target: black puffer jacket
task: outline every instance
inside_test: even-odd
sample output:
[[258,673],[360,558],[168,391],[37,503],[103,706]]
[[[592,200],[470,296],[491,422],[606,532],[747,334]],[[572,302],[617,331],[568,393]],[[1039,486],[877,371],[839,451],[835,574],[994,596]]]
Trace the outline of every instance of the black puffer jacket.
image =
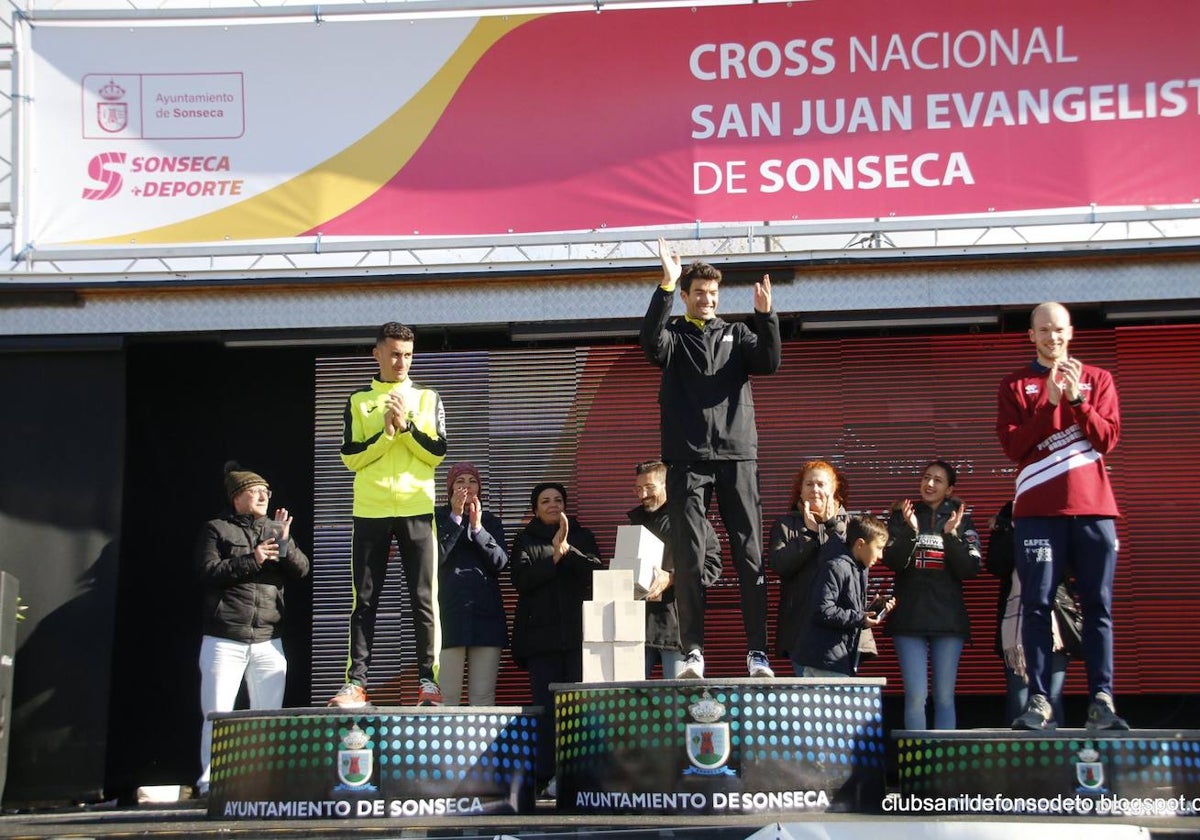
[[582,648],[582,603],[592,596],[592,571],[601,567],[599,552],[592,532],[570,518],[568,541],[572,549],[556,564],[553,559],[553,541],[558,525],[547,525],[535,517],[515,538],[510,556],[510,572],[518,597],[512,631],[512,655],[518,665],[524,667],[531,656],[568,651],[579,655]]
[[755,460],[757,456],[757,434],[750,376],[775,373],[781,362],[781,346],[778,314],[754,312],[754,330],[742,323],[729,323],[714,317],[702,330],[682,317],[668,323],[675,292],[656,291],[641,326],[640,343],[649,362],[663,370],[659,394],[662,437],[662,456],[668,463],[707,460]]
[[811,625],[798,636],[794,657],[800,665],[852,675],[857,672],[859,661],[859,643],[866,611],[866,597],[868,569],[847,553],[834,553],[847,550],[841,540],[830,540],[819,555],[818,569],[810,595]]
[[777,651],[780,656],[789,657],[798,637],[810,626],[809,598],[818,566],[817,559],[821,546],[825,544],[829,535],[845,538],[845,511],[839,509],[839,513],[825,523],[819,524],[817,532],[806,528],[802,512],[792,511],[781,516],[772,526],[768,544],[768,557],[770,568],[779,576],[781,581],[777,633]]
[[944,534],[944,526],[961,501],[947,497],[935,511],[921,501],[914,504],[919,532],[914,532],[900,510],[893,509],[888,525],[889,539],[882,562],[896,573],[894,594],[897,603],[885,626],[888,635],[938,636],[943,635],[970,638],[970,622],[963,597],[962,582],[979,574],[982,559],[979,536],[969,515],[965,514],[955,534]]
[[268,641],[281,635],[284,616],[284,586],[286,582],[306,577],[310,567],[309,559],[289,537],[286,546],[286,555],[278,561],[258,565],[254,553],[255,546],[274,535],[270,528],[270,518],[229,512],[224,517],[211,520],[202,528],[196,551],[197,569],[204,587],[204,601],[202,631],[204,635],[250,643]]

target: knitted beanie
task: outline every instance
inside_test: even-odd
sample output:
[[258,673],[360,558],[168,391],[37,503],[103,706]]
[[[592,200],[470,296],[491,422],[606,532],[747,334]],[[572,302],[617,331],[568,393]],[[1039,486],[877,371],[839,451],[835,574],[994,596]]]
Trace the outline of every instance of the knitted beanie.
[[256,485],[263,485],[269,487],[268,482],[259,475],[251,471],[242,469],[236,461],[227,461],[224,467],[224,485],[227,498],[231,501],[235,496],[248,487]]
[[480,473],[476,466],[469,462],[459,462],[450,467],[447,476],[447,487],[449,492],[453,491],[455,481],[461,476],[467,474],[472,475],[482,486],[482,481]]

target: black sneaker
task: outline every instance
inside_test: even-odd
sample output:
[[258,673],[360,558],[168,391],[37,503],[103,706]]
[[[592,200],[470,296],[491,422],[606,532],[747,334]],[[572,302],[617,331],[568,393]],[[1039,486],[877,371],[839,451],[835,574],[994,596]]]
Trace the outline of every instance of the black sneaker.
[[1047,698],[1040,694],[1032,694],[1029,698],[1024,712],[1013,721],[1011,727],[1014,730],[1038,731],[1051,730],[1055,729],[1055,722],[1053,718],[1053,711]]
[[1098,692],[1093,698],[1088,707],[1086,725],[1086,729],[1090,731],[1111,730],[1126,731],[1130,730],[1129,724],[1116,714],[1113,699],[1107,692]]

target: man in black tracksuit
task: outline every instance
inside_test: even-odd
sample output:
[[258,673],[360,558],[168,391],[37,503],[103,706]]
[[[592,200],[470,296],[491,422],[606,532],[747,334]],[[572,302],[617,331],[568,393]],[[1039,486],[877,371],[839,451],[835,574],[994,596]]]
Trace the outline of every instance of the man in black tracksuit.
[[[703,678],[704,621],[701,571],[705,548],[703,523],[715,488],[737,573],[748,649],[747,664],[751,676],[773,676],[767,657],[767,592],[762,567],[761,505],[757,467],[757,436],[749,376],[775,373],[781,362],[781,346],[778,317],[771,309],[771,287],[768,275],[755,285],[753,329],[742,323],[727,323],[716,316],[721,274],[715,267],[698,261],[683,269],[678,258],[660,238],[663,281],[655,292],[642,324],[640,341],[648,360],[663,371],[659,395],[663,460],[668,464],[667,492],[681,645],[686,657],[682,678]],[[669,320],[676,284],[687,311],[682,319]]]

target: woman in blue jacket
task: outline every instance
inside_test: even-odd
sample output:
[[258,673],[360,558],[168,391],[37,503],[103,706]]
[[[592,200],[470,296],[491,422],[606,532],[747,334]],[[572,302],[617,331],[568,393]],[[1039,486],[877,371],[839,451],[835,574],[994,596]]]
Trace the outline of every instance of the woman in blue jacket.
[[448,471],[448,504],[435,510],[439,552],[439,601],[442,637],[440,657],[439,682],[446,706],[460,706],[465,669],[468,681],[468,703],[472,706],[495,706],[495,690],[501,651],[507,644],[506,618],[498,577],[508,563],[503,525],[498,518],[482,508],[480,472],[472,463],[459,462]]

